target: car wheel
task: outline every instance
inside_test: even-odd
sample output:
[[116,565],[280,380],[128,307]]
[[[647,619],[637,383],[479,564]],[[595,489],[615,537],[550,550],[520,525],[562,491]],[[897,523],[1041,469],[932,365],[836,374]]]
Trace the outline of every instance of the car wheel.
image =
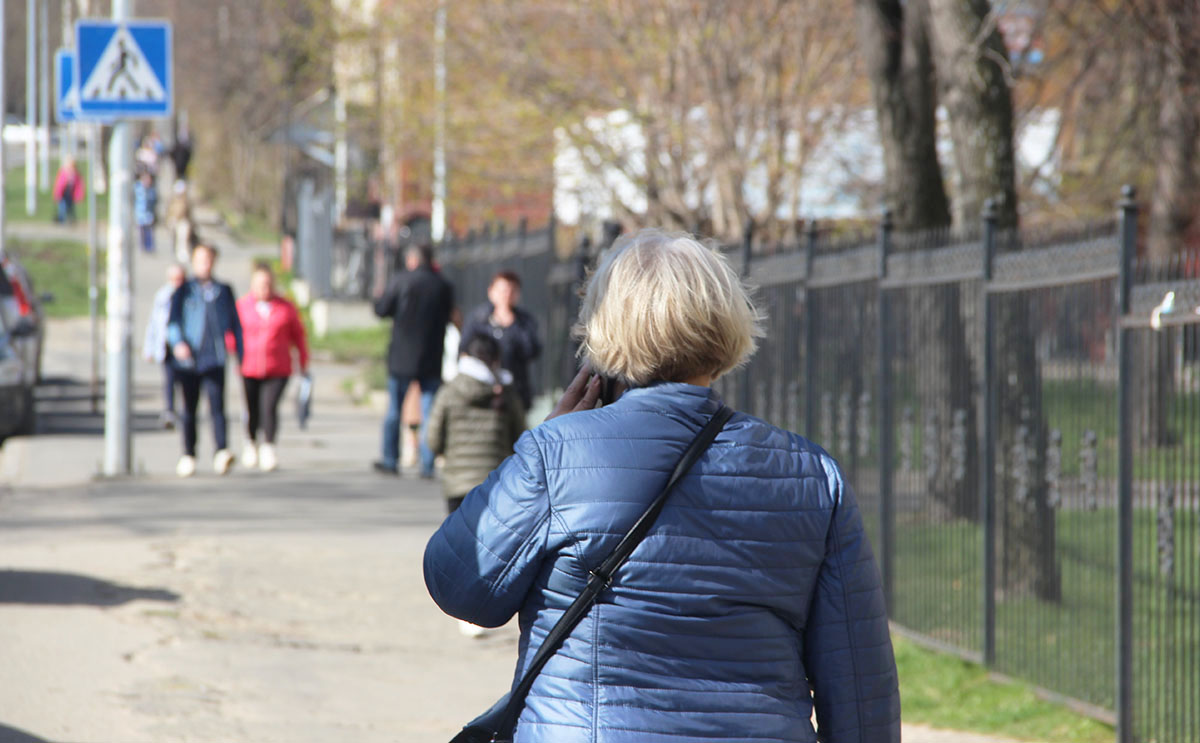
[[36,427],[36,400],[33,388],[26,391],[24,398],[24,409],[23,416],[16,432],[19,435],[34,435]]

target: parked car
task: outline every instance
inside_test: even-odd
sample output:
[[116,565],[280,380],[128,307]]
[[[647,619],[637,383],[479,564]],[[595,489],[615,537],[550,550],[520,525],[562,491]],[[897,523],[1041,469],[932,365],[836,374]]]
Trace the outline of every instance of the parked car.
[[33,433],[36,421],[36,403],[35,399],[37,351],[37,330],[32,320],[15,311],[15,292],[13,283],[8,279],[6,271],[0,270],[0,441],[9,436]]
[[54,300],[51,294],[36,294],[33,280],[26,269],[10,254],[4,254],[0,259],[0,270],[7,282],[8,288],[0,287],[0,312],[8,315],[10,330],[21,325],[27,325],[32,328],[22,333],[18,349],[22,354],[27,364],[31,364],[37,382],[41,382],[41,365],[45,334],[45,315],[41,305]]

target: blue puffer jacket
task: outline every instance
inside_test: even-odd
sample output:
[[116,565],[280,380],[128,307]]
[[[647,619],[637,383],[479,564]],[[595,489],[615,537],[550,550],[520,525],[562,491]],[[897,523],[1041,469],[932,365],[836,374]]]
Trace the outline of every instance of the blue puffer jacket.
[[[537,678],[518,723],[517,742],[678,743],[685,741],[828,741],[834,743],[892,743],[901,739],[897,679],[878,573],[852,493],[830,455],[801,437],[739,412],[675,489],[655,525],[607,590]],[[589,570],[603,560],[658,493],[686,447],[720,403],[709,388],[665,383],[631,390],[611,406],[559,417],[523,434],[512,455],[447,518],[426,547],[425,580],[433,599],[449,614],[485,626],[500,626],[520,611],[518,677],[563,611],[581,591]],[[815,705],[819,738],[809,720]]]

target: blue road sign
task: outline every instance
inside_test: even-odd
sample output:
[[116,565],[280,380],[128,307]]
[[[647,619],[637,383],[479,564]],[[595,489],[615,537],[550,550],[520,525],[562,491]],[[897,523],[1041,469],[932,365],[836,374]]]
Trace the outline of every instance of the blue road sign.
[[56,122],[61,124],[77,120],[77,104],[78,94],[74,82],[74,56],[72,51],[64,48],[56,51],[55,60],[55,104]]
[[78,88],[78,112],[81,119],[159,118],[171,116],[173,106],[172,42],[171,27],[167,21],[120,21],[83,19],[76,22],[76,44],[75,77]]

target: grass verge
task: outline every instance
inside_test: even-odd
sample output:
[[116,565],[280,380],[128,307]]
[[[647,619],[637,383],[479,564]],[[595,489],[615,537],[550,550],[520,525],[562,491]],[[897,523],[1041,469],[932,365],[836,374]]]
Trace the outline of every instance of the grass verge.
[[[6,249],[23,264],[33,279],[36,293],[53,293],[54,301],[45,304],[43,308],[47,315],[53,317],[85,316],[89,313],[88,296],[88,267],[86,245],[80,241],[56,239],[50,240],[24,240],[9,237]],[[105,300],[103,265],[101,260],[99,281],[100,289],[98,304],[102,314]]]
[[903,716],[906,722],[919,723],[939,728],[1002,735],[1021,739],[1059,743],[1111,743],[1114,734],[1112,727],[1040,698],[1030,687],[1018,682],[1005,682],[994,679],[983,667],[951,656],[925,649],[902,637],[893,636],[900,682]]
[[[26,213],[25,198],[25,166],[18,166],[7,170],[4,181],[5,185],[5,218],[10,222],[31,222],[52,223],[57,211],[57,206],[52,197],[51,188],[47,188],[45,193],[39,190],[37,194],[35,213],[31,216]],[[90,188],[92,184],[87,160],[79,159],[76,164],[86,186],[83,202],[75,205],[75,213],[76,221],[86,223],[88,217],[86,188]],[[97,213],[100,219],[106,219],[108,211],[108,200],[107,193],[96,196]],[[59,160],[51,160],[51,187],[59,166]]]
[[311,339],[310,344],[314,351],[323,353],[336,362],[357,364],[361,366],[363,380],[369,390],[382,390],[387,388],[386,352],[390,336],[390,325],[384,321],[372,327],[340,330],[329,333],[324,338],[317,338],[311,334],[311,324],[307,328]]

